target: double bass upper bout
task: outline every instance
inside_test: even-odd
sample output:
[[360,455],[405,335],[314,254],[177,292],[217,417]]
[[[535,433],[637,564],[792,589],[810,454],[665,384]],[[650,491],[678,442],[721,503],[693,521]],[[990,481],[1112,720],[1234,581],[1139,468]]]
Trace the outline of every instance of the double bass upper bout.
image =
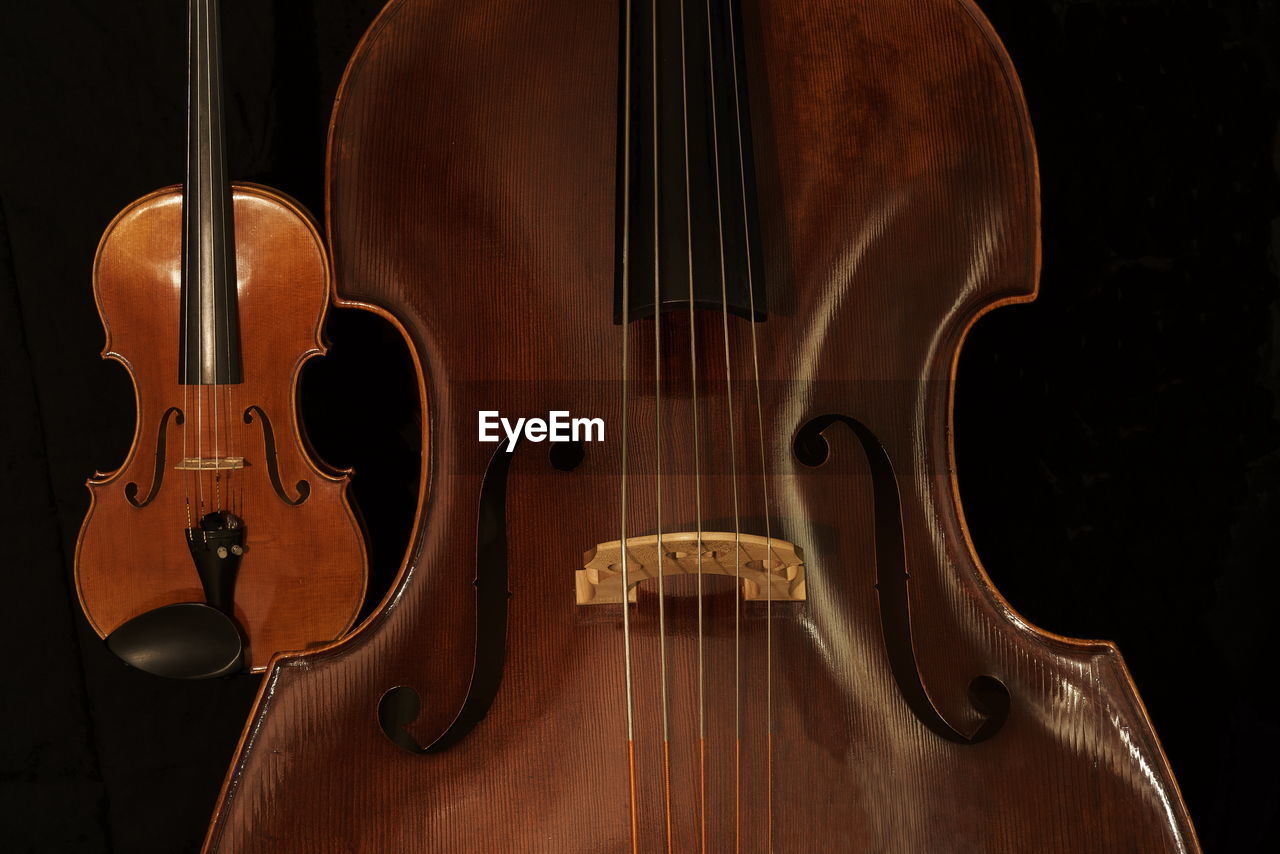
[[[421,503],[402,572],[379,608],[343,643],[277,661],[230,771],[204,851],[249,854],[343,850],[542,852],[726,851],[1197,852],[1196,834],[1130,676],[1112,645],[1055,636],[1026,623],[992,586],[971,546],[959,504],[950,426],[954,370],[967,329],[985,310],[1034,297],[1039,264],[1037,167],[1029,117],[1010,59],[971,0],[729,0],[681,5],[673,0],[562,0],[530,6],[390,0],[350,60],[330,123],[327,224],[340,296],[392,315],[419,361],[423,411]],[[805,598],[743,602],[734,579],[648,572],[631,605],[622,578],[606,603],[578,604],[573,583],[586,547],[616,543],[620,573],[631,539],[664,562],[659,532],[775,536],[803,552]],[[577,462],[519,449],[506,455],[475,439],[479,411],[537,414],[552,405],[607,418],[606,437]],[[720,162],[717,137],[738,149]],[[699,171],[685,182],[685,150]]]

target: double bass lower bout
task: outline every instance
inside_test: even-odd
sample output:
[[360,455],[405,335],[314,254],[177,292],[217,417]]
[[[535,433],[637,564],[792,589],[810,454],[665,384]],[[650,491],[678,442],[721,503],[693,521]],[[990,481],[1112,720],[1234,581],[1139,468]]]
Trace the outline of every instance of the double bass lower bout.
[[828,462],[830,446],[824,434],[833,425],[844,425],[856,436],[869,468],[872,481],[872,505],[877,594],[885,652],[902,698],[922,724],[943,739],[960,744],[976,744],[995,736],[1004,725],[1010,713],[1011,699],[1007,688],[998,678],[985,674],[973,677],[968,683],[968,700],[982,718],[968,734],[950,722],[931,697],[919,670],[911,624],[909,585],[910,575],[902,548],[903,534],[899,486],[892,462],[880,441],[864,424],[848,416],[828,414],[809,419],[796,433],[792,445],[795,458],[807,467],[816,468]]
[[[653,852],[1197,852],[1195,832],[1131,679],[1111,644],[1058,637],[1027,624],[995,590],[970,546],[956,489],[950,425],[955,361],[969,327],[985,310],[1034,297],[1039,263],[1036,155],[1018,79],[996,36],[970,0],[568,1],[522,6],[391,0],[352,57],[332,118],[328,167],[329,236],[340,297],[393,317],[420,363],[427,467],[413,540],[398,582],[362,628],[337,646],[280,661],[230,773],[205,851],[255,854],[359,850],[645,854]],[[494,446],[475,441],[478,411],[537,412],[552,399],[606,420],[606,436],[566,478],[526,446],[508,456],[501,527],[506,583],[480,588],[476,557],[495,529],[482,507]],[[804,566],[804,598],[744,601],[742,583]],[[587,549],[613,544],[600,579],[613,602],[581,603],[574,577]],[[480,620],[503,613],[500,683],[482,666]],[[431,748],[474,695],[491,699],[448,750]],[[699,540],[716,534],[717,573],[698,572]],[[632,537],[645,567],[630,605]]]

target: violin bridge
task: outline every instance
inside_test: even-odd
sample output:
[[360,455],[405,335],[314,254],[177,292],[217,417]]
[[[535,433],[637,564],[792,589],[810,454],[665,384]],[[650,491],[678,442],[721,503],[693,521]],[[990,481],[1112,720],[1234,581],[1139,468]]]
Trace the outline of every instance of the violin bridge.
[[173,466],[175,470],[189,471],[236,470],[244,468],[247,464],[243,456],[227,456],[225,457],[191,458],[185,458]]
[[[658,537],[654,535],[627,538],[628,601],[636,602],[636,587],[643,581],[657,577],[660,563],[663,576],[697,575],[700,563],[702,573],[740,578],[744,601],[802,601],[806,599],[805,568],[801,549],[783,539],[728,532],[703,532],[700,537],[696,532],[680,532],[662,535],[663,557],[659,562]],[[584,567],[575,572],[577,604],[616,604],[622,602],[622,540],[599,544],[584,554]],[[698,555],[699,540],[701,545],[701,562]]]

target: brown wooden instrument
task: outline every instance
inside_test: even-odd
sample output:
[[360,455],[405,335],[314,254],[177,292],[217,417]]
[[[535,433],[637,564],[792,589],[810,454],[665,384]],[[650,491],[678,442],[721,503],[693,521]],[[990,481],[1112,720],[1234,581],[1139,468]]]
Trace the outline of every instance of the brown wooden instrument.
[[[351,61],[332,121],[329,169],[329,233],[341,297],[394,319],[418,356],[428,425],[421,513],[400,579],[380,608],[345,641],[274,666],[232,768],[205,849],[210,852],[1070,852],[1195,852],[1194,828],[1131,680],[1113,644],[1062,638],[1028,625],[996,591],[974,555],[958,501],[949,424],[956,357],[967,330],[988,309],[1034,297],[1039,260],[1036,160],[1018,80],[994,33],[969,0],[561,0],[539,3],[391,0]],[[557,411],[604,419],[605,441],[551,441],[536,427],[511,447],[478,441],[479,412],[542,419]]]
[[[310,458],[295,410],[296,383],[303,362],[325,351],[321,330],[329,299],[329,269],[324,245],[311,219],[297,204],[269,188],[228,183],[223,152],[217,11],[215,0],[190,0],[189,152],[186,185],[153,192],[125,208],[106,229],[94,266],[94,292],[108,338],[103,355],[124,364],[136,387],[137,423],[133,445],[120,469],[91,479],[92,505],[79,536],[75,576],[80,600],[93,629],[106,638],[134,619],[130,643],[143,645],[134,664],[164,675],[208,676],[238,670],[240,662],[218,660],[193,670],[189,657],[209,654],[210,639],[200,632],[212,621],[217,641],[218,612],[230,615],[247,644],[243,665],[261,670],[276,651],[302,649],[335,639],[352,626],[363,601],[366,573],[364,539],[345,495],[348,473],[320,467]],[[193,646],[169,673],[175,645]]]

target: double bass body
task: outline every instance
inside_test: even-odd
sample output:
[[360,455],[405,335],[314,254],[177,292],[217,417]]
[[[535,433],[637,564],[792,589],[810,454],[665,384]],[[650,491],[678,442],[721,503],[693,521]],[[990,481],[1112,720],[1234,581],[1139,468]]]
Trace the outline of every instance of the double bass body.
[[[1026,624],[996,592],[975,558],[958,504],[950,432],[953,368],[966,331],[985,310],[1034,297],[1039,259],[1036,161],[1027,114],[1012,67],[989,26],[968,0],[751,0],[706,5],[741,16],[718,36],[698,35],[697,4],[572,2],[462,5],[434,0],[393,0],[371,28],[348,69],[331,126],[328,224],[339,296],[394,318],[418,358],[428,429],[420,514],[401,577],[376,613],[344,642],[276,663],[250,723],[207,838],[207,852],[470,851],[526,852],[725,851],[1063,852],[1197,851],[1194,831],[1134,687],[1113,645],[1055,637]],[[690,310],[662,290],[683,254],[704,275],[707,245],[689,236],[743,196],[684,193],[664,167],[631,166],[632,156],[679,163],[679,142],[629,131],[646,96],[698,92],[724,77],[726,50],[746,79],[754,199],[708,275],[738,270]],[[726,575],[646,577],[629,608],[575,598],[575,572],[600,544],[661,533],[724,532],[784,541],[804,556],[804,596],[762,601]],[[475,441],[478,411],[528,417],[560,409],[605,419],[605,442],[575,445],[522,442],[511,451]],[[686,64],[653,53],[642,23],[683,9]],[[687,144],[696,151],[731,150],[705,103]],[[657,283],[648,311],[630,301],[644,263]],[[719,73],[691,61],[694,37],[708,39]],[[649,93],[629,75],[648,72]]]

